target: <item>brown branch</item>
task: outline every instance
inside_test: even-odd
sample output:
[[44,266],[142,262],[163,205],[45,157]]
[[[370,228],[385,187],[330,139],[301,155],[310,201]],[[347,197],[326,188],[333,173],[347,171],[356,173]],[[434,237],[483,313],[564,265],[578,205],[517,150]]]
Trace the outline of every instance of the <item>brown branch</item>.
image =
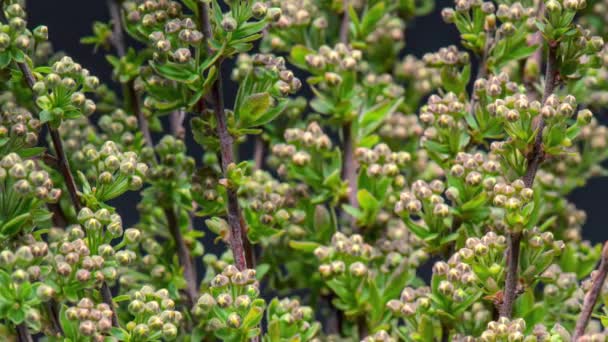
[[[500,316],[511,317],[513,305],[517,295],[518,271],[518,265],[520,249],[521,231],[517,231],[509,233],[509,244],[507,254],[507,273],[505,283],[505,288],[503,294],[503,303],[500,309]],[[542,141],[545,122],[542,116],[538,116],[537,131],[531,153],[527,156],[527,169],[523,179],[525,187],[532,188],[536,174],[544,158],[544,154]],[[554,92],[558,73],[556,60],[557,46],[554,42],[549,42],[545,79],[545,87],[542,102],[544,104],[548,97]]]
[[[349,186],[348,199],[349,205],[355,208],[359,206],[357,197],[358,187],[358,178],[357,174],[358,164],[354,155],[355,145],[356,145],[352,130],[352,122],[347,122],[342,127],[344,158],[342,174],[343,178],[347,180]],[[340,42],[348,45],[350,20],[349,15],[349,0],[344,0],[343,5],[344,11],[341,24],[340,35]],[[353,216],[351,219],[351,226],[356,229],[356,220]]]
[[608,274],[608,241],[604,246],[600,263],[598,267],[597,272],[593,278],[593,283],[591,288],[585,297],[582,310],[576,324],[573,334],[572,341],[575,342],[583,335],[591,316]]
[[33,342],[32,336],[31,335],[25,323],[25,322],[21,323],[16,326],[16,331],[18,339],[19,342]]
[[184,121],[186,117],[185,111],[179,109],[170,113],[169,118],[170,125],[172,134],[178,139],[184,140],[185,134]]
[[349,28],[350,24],[349,17],[349,0],[343,0],[343,15],[341,23],[340,32],[340,40],[341,42],[346,44],[348,42]]
[[61,324],[59,320],[59,314],[57,306],[57,302],[53,299],[51,299],[51,300],[45,303],[44,304],[46,310],[47,310],[52,328],[55,332],[55,336],[58,337],[63,336],[64,333]]
[[[221,58],[216,62],[217,78],[212,87],[210,95],[216,121],[217,135],[220,142],[220,153],[222,170],[225,179],[227,180],[229,169],[235,165],[233,148],[234,146],[233,138],[228,131],[226,116],[224,105],[221,66],[223,61]],[[230,229],[229,243],[238,269],[242,270],[248,267],[254,267],[254,264],[247,264],[247,255],[252,255],[251,248],[247,242],[245,221],[242,219],[242,215],[236,191],[233,184],[226,184],[227,200],[228,200],[227,211],[227,218]],[[204,2],[199,2],[199,13],[201,30],[205,38],[205,43],[208,53],[213,53],[209,44],[208,40],[212,33],[208,4]],[[248,253],[245,249],[249,249]]]
[[188,306],[192,307],[197,298],[198,291],[196,270],[193,264],[189,249],[186,244],[181,231],[176,213],[173,208],[164,208],[165,215],[167,219],[168,228],[174,240],[175,241],[179,264],[183,267],[184,277],[186,281],[186,295],[188,299]]
[[[77,214],[83,206],[78,195],[77,187],[73,177],[60,135],[57,129],[48,124],[47,127],[51,136],[52,143],[55,150],[58,165],[57,165],[66,185],[69,194],[74,208]],[[118,321],[112,299],[112,296],[105,281],[103,281],[100,289],[104,302],[112,309],[113,317],[113,324],[118,327]],[[28,85],[32,90],[36,81],[29,67],[26,63],[17,63],[20,70],[21,70]]]
[[[357,198],[358,186],[358,181],[357,172],[358,164],[354,154],[355,145],[354,147],[354,138],[352,135],[352,125],[350,122],[343,125],[342,129],[344,144],[343,148],[344,152],[343,177],[348,181],[349,189],[348,197],[349,205],[356,208],[359,206]],[[352,217],[352,224],[354,225],[356,220]]]
[[264,159],[265,149],[265,145],[264,141],[261,136],[257,135],[255,136],[254,149],[254,168],[255,170],[259,170],[263,169]]
[[[123,92],[124,100],[128,100],[132,111],[137,116],[140,129],[144,137],[147,146],[153,149],[154,145],[148,122],[141,108],[141,103],[138,95],[135,89],[133,80],[132,80],[123,85]],[[122,59],[126,54],[126,47],[122,25],[120,4],[118,0],[108,0],[107,2],[112,24],[112,35],[110,40],[118,56]]]
[[[543,51],[543,41],[541,31],[534,33],[528,43],[530,46],[539,45],[535,51],[526,61],[526,65],[529,63],[533,63],[536,67],[540,69],[542,63]],[[524,71],[523,79],[528,89],[528,93],[533,96],[537,96],[537,92],[534,89],[534,83],[536,80],[536,75],[527,75]],[[537,18],[542,18],[545,9],[543,0],[538,2]]]

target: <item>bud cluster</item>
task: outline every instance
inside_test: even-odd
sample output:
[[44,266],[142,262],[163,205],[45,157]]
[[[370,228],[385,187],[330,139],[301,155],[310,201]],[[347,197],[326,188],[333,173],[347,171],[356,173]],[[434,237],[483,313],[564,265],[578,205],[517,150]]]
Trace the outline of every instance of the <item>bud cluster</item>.
[[475,285],[479,281],[474,270],[469,264],[463,262],[459,254],[455,254],[446,262],[440,261],[434,264],[433,269],[433,278],[431,282],[431,293],[442,298],[441,303],[437,303],[439,309],[449,312],[462,312],[469,307],[470,299],[482,295]]
[[122,152],[115,142],[108,140],[98,149],[91,145],[86,145],[82,149],[74,158],[86,167],[84,167],[88,181],[92,184],[91,194],[97,200],[103,202],[119,196],[128,190],[134,191],[140,189],[148,172],[148,168],[146,164],[139,162],[139,158],[135,152]]
[[544,271],[541,276],[544,284],[543,291],[543,304],[547,311],[547,316],[546,323],[569,322],[574,325],[574,321],[570,317],[576,317],[579,313],[581,309],[585,292],[579,285],[578,279],[576,273],[564,272],[557,264],[553,264]]
[[427,67],[438,68],[446,67],[453,68],[459,68],[464,66],[470,63],[470,58],[468,53],[457,50],[459,49],[454,45],[449,45],[451,46],[439,48],[438,52],[432,53],[427,53],[423,56],[422,60]]
[[430,287],[418,287],[420,288],[405,287],[402,291],[399,299],[391,299],[386,305],[393,315],[397,317],[409,318],[419,313],[424,313],[431,307],[431,301],[429,297],[430,293]]
[[390,273],[405,263],[410,269],[415,269],[422,265],[429,257],[429,254],[423,249],[424,243],[412,233],[407,228],[401,220],[390,220],[386,223],[387,227],[386,235],[377,240],[375,246],[384,256],[384,262],[380,267],[380,271],[384,273]]
[[240,271],[233,265],[228,265],[223,271],[212,279],[208,290],[199,297],[193,309],[193,314],[198,317],[205,330],[215,333],[218,337],[227,332],[232,336],[238,336],[240,340],[246,336],[250,337],[256,335],[257,326],[262,319],[265,303],[263,299],[259,298],[259,286],[254,269],[247,269]]
[[[79,291],[85,289],[98,288],[101,283],[105,281],[113,282],[118,276],[118,266],[126,265],[136,257],[131,252],[121,251],[106,242],[95,240],[93,235],[88,235],[80,225],[70,225],[65,230],[53,227],[49,233],[49,241],[48,246],[49,254],[45,262],[50,265],[52,272],[48,273],[53,282],[46,282],[53,290],[52,294],[46,297],[60,299],[64,298],[77,302]],[[97,246],[90,242],[98,242]]]
[[450,233],[450,229],[452,225],[452,211],[442,195],[445,189],[445,184],[440,180],[433,180],[430,184],[422,180],[417,180],[412,184],[410,189],[404,191],[400,194],[399,199],[395,204],[394,212],[402,217],[407,227],[419,238],[425,241],[428,251],[434,251],[441,247],[441,239],[446,235]]
[[[262,237],[271,237],[275,234],[279,234],[283,229],[290,238],[302,238],[306,233],[305,229],[300,225],[304,223],[305,215],[295,210],[295,206],[298,200],[298,195],[297,190],[287,183],[282,183],[276,180],[268,173],[263,171],[256,170],[239,189],[239,196],[249,199],[244,204],[244,209],[247,215],[249,226],[248,236],[255,242]],[[269,229],[273,230],[274,234],[270,235],[269,232],[262,233]]]
[[467,113],[465,104],[459,100],[456,94],[450,92],[442,96],[434,94],[429,97],[428,103],[421,108],[419,118],[424,128],[423,136],[421,139],[421,143],[429,153],[430,157],[438,163],[442,164],[447,159],[453,159],[457,153],[464,150],[469,141],[469,137],[466,131],[466,125],[464,118]]
[[379,330],[379,331],[362,339],[361,342],[396,342],[397,340],[389,335],[386,330]]
[[[488,323],[487,328],[481,335],[479,338],[482,341],[492,341],[500,342],[528,340],[525,335],[526,324],[523,319],[519,318],[511,320],[505,317],[502,317],[495,321]],[[534,342],[536,339],[532,339]]]
[[518,179],[509,184],[502,181],[497,182],[493,187],[490,193],[494,206],[505,209],[505,223],[510,227],[514,229],[519,229],[528,222],[530,211],[534,204],[533,202],[534,192],[531,188],[527,188],[521,179]]
[[299,167],[307,166],[311,161],[312,158],[317,158],[318,152],[329,151],[332,147],[332,140],[321,129],[320,125],[316,122],[311,122],[305,130],[297,128],[290,128],[285,131],[284,136],[286,143],[280,143],[272,146],[272,154],[281,160],[288,161]]
[[117,109],[112,112],[101,116],[97,123],[102,133],[100,138],[104,141],[110,140],[120,144],[123,150],[133,150],[137,151],[143,143],[141,136],[138,131],[139,127],[137,117],[128,113],[121,109]]
[[315,321],[314,313],[311,307],[300,305],[300,301],[296,299],[285,298],[280,300],[275,297],[269,304],[267,310],[267,318],[269,327],[279,326],[281,340],[296,340],[316,342],[320,341],[317,337],[321,327],[320,323]]
[[203,40],[203,34],[198,30],[195,22],[190,18],[176,18],[165,22],[163,31],[153,31],[148,37],[150,43],[154,49],[154,60],[158,62],[167,60],[179,64],[186,64],[194,61],[191,49],[191,46],[197,46]]
[[387,71],[391,70],[395,63],[396,58],[405,45],[405,35],[406,23],[399,17],[388,12],[374,25],[372,30],[364,38],[366,48],[364,51],[368,63],[375,66],[378,66],[380,70]]
[[474,280],[475,284],[487,295],[494,295],[501,291],[503,286],[506,273],[504,266],[506,245],[506,238],[493,232],[489,232],[481,238],[468,238],[465,243],[465,247],[461,248],[457,253],[457,258],[471,267],[475,275]]
[[128,304],[128,312],[132,315],[132,319],[126,324],[126,329],[135,340],[144,340],[150,336],[159,332],[163,339],[172,340],[176,338],[178,334],[178,330],[182,323],[184,317],[182,313],[176,309],[174,300],[170,298],[169,291],[165,289],[156,290],[148,285],[144,285],[140,290],[134,291],[130,294],[130,300]]
[[357,234],[350,236],[337,232],[332,237],[330,246],[321,246],[316,248],[314,253],[318,260],[322,262],[318,269],[319,273],[325,278],[339,277],[344,276],[347,271],[348,273],[347,277],[362,278],[367,276],[369,271],[367,263],[373,259],[377,258],[379,255],[378,251],[372,246],[364,242],[362,236]]
[[[316,48],[326,40],[324,32],[329,27],[328,19],[325,13],[321,11],[316,1],[306,0],[269,0],[267,5],[275,7],[266,10],[266,15],[273,17],[279,17],[269,27],[269,33],[265,42],[272,50],[279,51],[289,51],[291,44],[313,44],[312,48]],[[309,37],[308,41],[301,34],[302,30]],[[258,5],[260,9],[263,7]]]
[[232,78],[241,83],[246,83],[242,86],[248,86],[245,90],[250,94],[260,93],[270,89],[271,94],[276,97],[284,97],[295,93],[301,88],[302,84],[299,78],[295,77],[293,72],[286,68],[284,57],[277,57],[271,54],[256,54],[252,56],[245,54],[241,54],[238,58],[236,67],[233,71]]
[[407,109],[411,112],[415,111],[419,107],[419,103],[423,97],[429,94],[440,86],[441,80],[439,70],[433,67],[427,67],[425,62],[412,55],[408,55],[395,67],[394,74],[398,80],[402,80],[406,82],[406,90],[407,98],[404,100],[408,107]]
[[306,66],[311,73],[321,76],[322,85],[329,88],[337,87],[342,83],[343,75],[351,73],[358,69],[359,63],[362,59],[362,51],[354,49],[342,43],[338,43],[333,48],[326,45],[321,46],[317,52],[311,52],[305,55],[305,60]]
[[125,22],[130,32],[142,41],[146,41],[147,36],[153,32],[163,30],[166,23],[172,19],[180,18],[182,14],[182,6],[178,1],[166,0],[129,0],[122,3],[123,12],[125,17]]
[[27,29],[26,12],[20,3],[13,3],[12,4],[2,5],[2,9],[5,19],[0,25],[0,56],[2,56],[2,62],[0,67],[4,68],[10,63],[12,59],[18,62],[25,62],[25,54],[35,47],[36,43],[44,43],[48,38],[48,28],[45,26],[39,26],[32,31]]
[[[85,162],[85,157],[82,151],[85,146],[90,145],[98,146],[100,142],[98,138],[98,132],[95,126],[91,123],[87,117],[78,117],[76,118],[62,121],[58,130],[62,138],[66,153],[71,165],[80,165]],[[49,144],[52,142],[48,139]]]
[[103,341],[105,337],[111,336],[110,331],[112,327],[112,309],[105,303],[96,304],[90,299],[85,297],[78,302],[76,306],[72,306],[68,307],[65,313],[68,320],[78,323],[78,331],[81,336],[85,336],[91,338],[92,341]]
[[40,118],[42,122],[50,122],[57,127],[65,119],[71,119],[76,118],[82,115],[88,116],[95,112],[96,106],[93,101],[85,96],[85,93],[94,91],[99,85],[99,80],[96,76],[91,76],[89,71],[69,57],[65,56],[53,64],[50,72],[34,84],[33,89],[37,96],[36,103],[42,110],[40,113]]
[[[142,153],[142,159],[146,160],[151,165],[147,175],[149,181],[155,184],[165,184],[172,186],[179,182],[183,181],[184,175],[191,175],[195,166],[195,162],[193,158],[187,155],[186,151],[186,147],[183,141],[170,135],[166,135],[158,143],[153,151],[149,150]],[[152,155],[155,151],[158,158],[158,163],[153,160]]]
[[396,145],[398,141],[401,145],[405,141],[415,140],[422,135],[423,129],[419,122],[418,117],[412,114],[407,115],[397,112],[385,118],[377,133],[385,140],[394,141]]
[[46,211],[44,211],[42,205],[45,203],[55,203],[59,201],[61,194],[61,190],[54,187],[53,183],[47,172],[43,170],[39,170],[37,163],[33,160],[29,159],[24,160],[15,153],[10,153],[0,158],[0,193],[4,194],[0,198],[0,240],[12,235],[18,233],[23,229],[30,227],[37,222],[47,220],[42,217],[38,217],[29,211],[35,208],[41,209],[42,216],[46,216]]
[[[392,152],[389,146],[383,143],[382,143],[370,148],[359,147],[355,151],[355,157],[361,166],[362,168],[362,172],[366,172],[367,176],[371,178],[384,176],[385,177],[394,177],[400,174],[400,170],[411,161],[411,155],[407,152]],[[405,181],[403,178],[399,183],[398,186],[403,186]]]
[[12,152],[17,152],[22,149],[32,147],[36,145],[38,141],[38,136],[41,126],[40,121],[37,119],[26,109],[17,105],[11,98],[10,93],[0,94],[0,155],[6,155]]

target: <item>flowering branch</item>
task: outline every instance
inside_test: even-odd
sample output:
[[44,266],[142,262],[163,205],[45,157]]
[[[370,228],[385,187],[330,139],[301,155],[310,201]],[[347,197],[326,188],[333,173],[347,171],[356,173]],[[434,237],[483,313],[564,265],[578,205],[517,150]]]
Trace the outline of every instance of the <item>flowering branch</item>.
[[[47,125],[52,141],[53,146],[55,150],[59,170],[62,175],[72,202],[74,208],[77,214],[83,207],[78,195],[78,192],[74,178],[70,168],[60,135],[57,129],[52,127],[51,125]],[[111,292],[105,280],[101,285],[100,290],[103,301],[112,308],[112,322],[114,326],[118,326],[118,319],[115,312]],[[28,85],[32,90],[36,81],[29,67],[26,63],[17,63],[20,70],[21,70]]]
[[[517,295],[518,272],[521,236],[522,231],[514,231],[509,233],[509,246],[507,252],[507,271],[503,296],[503,303],[500,309],[500,315],[506,317],[511,317],[513,305]],[[524,183],[527,188],[532,188],[536,174],[544,158],[543,145],[543,132],[545,125],[545,121],[540,115],[537,125],[537,132],[531,152],[528,156],[527,161],[527,169],[523,179]],[[545,86],[542,102],[543,104],[554,91],[558,73],[556,61],[557,46],[550,42],[547,60],[545,80]]]
[[608,243],[605,243],[602,253],[600,264],[598,267],[597,272],[593,277],[593,283],[591,288],[584,298],[583,306],[572,337],[572,341],[576,342],[584,333],[589,321],[608,274]]
[[[137,116],[140,128],[147,146],[153,148],[154,145],[147,120],[142,112],[140,100],[135,89],[133,80],[131,80],[123,87],[124,91],[125,99],[128,99],[131,105],[133,113]],[[112,33],[111,42],[119,57],[123,58],[126,54],[120,9],[119,1],[115,0],[108,0],[108,6],[113,26]]]
[[[216,65],[218,76],[211,89],[210,100],[213,106],[217,128],[217,133],[220,143],[220,153],[223,176],[227,179],[229,171],[234,165],[234,150],[233,138],[228,131],[226,116],[224,105],[221,68],[222,62],[221,58],[217,60]],[[232,250],[237,268],[243,270],[254,266],[247,263],[247,255],[253,255],[246,252],[246,229],[238,201],[236,190],[231,184],[227,184],[226,189],[228,203],[227,204],[227,217],[230,228],[230,246]],[[201,2],[199,5],[199,10],[201,22],[201,30],[205,38],[205,42],[208,52],[212,52],[207,39],[212,35],[208,3]]]

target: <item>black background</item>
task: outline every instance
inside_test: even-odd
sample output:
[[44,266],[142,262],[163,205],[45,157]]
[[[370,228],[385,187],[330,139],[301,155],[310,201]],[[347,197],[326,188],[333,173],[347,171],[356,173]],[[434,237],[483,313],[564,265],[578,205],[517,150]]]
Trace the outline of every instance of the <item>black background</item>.
[[[41,24],[49,26],[49,35],[56,51],[64,51],[105,82],[111,82],[111,69],[105,59],[106,52],[101,50],[94,54],[92,47],[80,44],[80,38],[90,34],[93,21],[108,21],[109,16],[105,0],[28,0],[29,26],[34,27]],[[443,23],[439,13],[442,7],[451,6],[453,1],[438,0],[436,10],[431,15],[419,18],[414,22],[409,24],[406,33],[406,40],[407,44],[405,52],[420,56],[426,52],[431,52],[450,44],[458,44],[458,36],[453,26]],[[608,190],[608,178],[594,178],[585,187],[577,190],[570,197],[577,207],[586,211],[588,218],[583,234],[585,238],[597,242],[602,242],[608,238],[608,231],[605,227],[605,223],[608,213],[604,200]],[[126,227],[133,224],[137,221],[137,213],[135,209],[136,197],[131,193],[114,203],[123,218]],[[227,83],[225,87],[227,101],[234,97],[235,89],[233,84]],[[189,139],[189,148],[192,156],[200,156],[200,149]],[[251,157],[245,153],[242,157]],[[230,69],[230,64],[225,66]]]

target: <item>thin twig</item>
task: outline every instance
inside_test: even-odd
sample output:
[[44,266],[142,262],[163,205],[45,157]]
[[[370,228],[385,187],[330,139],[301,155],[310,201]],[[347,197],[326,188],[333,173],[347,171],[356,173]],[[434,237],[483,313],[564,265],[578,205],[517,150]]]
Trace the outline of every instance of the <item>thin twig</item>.
[[[247,255],[254,255],[251,251],[251,247],[248,243],[245,224],[238,201],[236,190],[232,184],[226,184],[227,202],[227,218],[230,229],[230,245],[235,261],[236,267],[241,270],[255,266],[247,261]],[[221,164],[224,178],[227,179],[230,168],[234,166],[234,147],[233,138],[228,131],[226,116],[224,105],[221,66],[223,61],[221,58],[216,62],[217,78],[211,89],[210,99],[212,102],[217,128],[217,133],[220,143],[220,150]],[[205,39],[205,43],[208,53],[213,53],[208,41],[211,36],[211,24],[209,14],[209,7],[207,3],[203,2],[199,2],[200,25]]]
[[[357,175],[358,163],[354,156],[355,142],[355,138],[353,135],[351,122],[347,122],[342,127],[342,132],[344,144],[343,148],[344,152],[344,161],[342,173],[343,178],[347,180],[349,187],[348,199],[349,205],[355,208],[359,206],[357,198],[358,186],[358,179]],[[349,41],[349,29],[350,25],[349,10],[349,0],[344,0],[343,5],[344,11],[341,24],[340,33],[340,42],[347,45]],[[356,229],[356,220],[353,216],[351,219],[351,226]]]
[[573,342],[576,342],[584,333],[589,321],[608,274],[608,241],[604,246],[601,259],[600,264],[594,277],[592,286],[588,293],[586,294],[581,312],[576,324],[572,339]]
[[349,28],[350,24],[349,17],[349,0],[343,0],[343,15],[341,23],[340,32],[340,40],[343,44],[348,42]]
[[[540,31],[533,34],[528,42],[530,46],[537,45],[538,46],[532,55],[526,60],[526,64],[531,63],[535,64],[539,69],[541,68],[543,52],[542,35]],[[528,89],[528,94],[532,96],[536,96],[538,95],[534,88],[534,84],[536,81],[536,75],[528,75],[524,73],[523,77],[525,85]],[[544,14],[545,6],[543,1],[538,1],[537,18],[542,18]]]
[[263,169],[264,160],[265,146],[264,140],[263,140],[261,136],[257,135],[255,136],[254,149],[254,168],[255,170],[259,170]]
[[[500,315],[506,317],[511,317],[513,305],[517,295],[518,271],[518,264],[520,248],[521,232],[518,231],[509,233],[509,244],[507,254],[507,273],[505,283],[505,288],[503,294],[503,303],[500,309]],[[542,144],[545,121],[540,115],[537,124],[537,132],[531,153],[527,156],[527,169],[523,179],[525,187],[532,188],[536,174],[544,158],[543,144]],[[548,41],[549,45],[545,77],[545,88],[542,101],[543,104],[550,95],[554,93],[558,73],[556,60],[557,48],[557,44]]]
[[25,322],[22,323],[16,326],[16,330],[18,339],[19,342],[33,342],[32,336],[31,335],[25,323]]
[[57,303],[53,298],[49,301],[44,303],[44,305],[48,313],[51,326],[55,332],[55,337],[63,336],[64,333],[61,324],[59,320],[59,313],[57,307]]
[[[48,124],[47,127],[51,136],[52,143],[56,153],[57,165],[64,180],[74,208],[77,214],[82,208],[82,204],[79,197],[77,188],[63,145],[60,135],[57,129]],[[118,322],[111,294],[106,282],[103,281],[100,289],[104,302],[111,308],[113,316],[112,320],[116,327],[118,326]],[[32,90],[36,81],[29,67],[26,63],[17,63],[20,70],[21,70],[28,85]]]
[[[154,144],[150,131],[148,122],[141,108],[141,103],[138,95],[135,89],[133,80],[132,80],[123,85],[123,92],[124,100],[129,102],[132,112],[137,116],[140,129],[143,135],[145,142],[148,147],[153,148]],[[118,0],[108,0],[107,2],[112,24],[112,35],[110,40],[114,49],[119,57],[122,58],[126,55],[126,47],[122,25],[120,4]]]
[[184,121],[186,117],[185,111],[178,109],[169,114],[169,119],[170,123],[171,131],[174,137],[178,139],[185,139],[185,134]]
[[184,268],[184,277],[186,281],[186,290],[185,290],[188,300],[190,308],[196,300],[198,292],[196,269],[195,268],[188,248],[183,238],[175,210],[172,208],[164,208],[165,215],[167,219],[169,230],[175,242],[179,263]]

